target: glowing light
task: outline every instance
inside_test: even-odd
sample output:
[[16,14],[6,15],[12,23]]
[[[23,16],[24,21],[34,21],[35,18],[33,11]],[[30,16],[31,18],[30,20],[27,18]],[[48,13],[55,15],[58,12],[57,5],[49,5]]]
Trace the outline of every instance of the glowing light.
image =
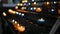
[[8,15],[4,12],[3,11],[3,16],[7,16]]
[[20,8],[23,10],[27,8],[25,7]]
[[28,5],[31,5],[31,3],[28,3]]
[[21,26],[17,28],[19,30],[17,31],[24,32],[25,31],[25,27],[23,26]]
[[41,18],[37,20],[37,23],[40,24],[45,24],[45,19]]
[[42,18],[40,19],[37,20],[41,22],[42,22],[46,21]]
[[60,9],[58,9],[58,14],[60,14]]
[[15,22],[14,18],[12,21],[13,22]]
[[36,10],[36,7],[32,8],[29,9],[31,10]]
[[24,9],[27,9],[25,6]]
[[24,16],[23,12],[22,15],[23,16]]
[[34,6],[35,5],[38,3],[34,2]]
[[37,8],[36,11],[37,12],[41,12],[43,10],[41,8]]
[[16,12],[16,14],[19,14],[19,12]]
[[51,11],[54,11],[54,9],[51,9]]
[[11,9],[7,10],[10,11],[14,11]]
[[17,5],[19,6],[21,4],[18,3]]
[[46,5],[49,5],[51,3],[49,2],[45,2]]
[[15,21],[14,24],[17,24],[19,22]]
[[23,6],[23,4],[21,3],[16,4],[19,6]]
[[34,7],[34,10],[36,10],[36,7]]
[[30,8],[30,10],[33,10],[33,8]]
[[14,25],[15,29],[19,31],[20,32],[24,32],[25,30],[25,26],[22,26],[16,22],[15,24],[14,22]]
[[18,9],[18,6],[16,6],[15,9]]
[[26,6],[26,3],[24,3],[24,6]]
[[21,13],[18,14],[21,15]]
[[55,4],[58,2],[54,1],[54,5]]
[[34,0],[31,1],[34,2]]
[[7,11],[11,14],[15,14],[17,12],[12,10],[13,9],[10,9]]
[[22,3],[27,3],[29,1],[27,0],[22,0]]
[[37,23],[40,24],[44,24],[45,23],[45,19],[41,18],[42,19],[38,19]]
[[17,24],[17,26],[20,26],[20,24]]

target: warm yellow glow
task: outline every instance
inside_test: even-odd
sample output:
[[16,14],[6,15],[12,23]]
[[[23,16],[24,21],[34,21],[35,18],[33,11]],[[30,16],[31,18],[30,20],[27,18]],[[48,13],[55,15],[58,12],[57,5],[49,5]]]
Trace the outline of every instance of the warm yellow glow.
[[17,26],[20,26],[18,23]]
[[19,32],[24,32],[25,31],[25,27],[23,26],[21,26],[17,28]]
[[34,5],[36,5],[36,2],[34,2]]
[[37,12],[41,12],[43,10],[41,8],[37,8],[36,11]]
[[47,5],[51,3],[47,2]]
[[18,9],[18,6],[16,6],[15,9]]
[[23,6],[23,4],[21,3],[16,4],[19,6]]
[[10,11],[14,11],[11,9],[7,10]]
[[24,10],[24,7],[20,8],[23,10]]
[[21,26],[16,20],[13,24],[15,29],[19,31],[20,32],[24,32],[25,30],[25,26]]
[[7,11],[11,14],[15,14],[17,12],[12,10],[13,9],[10,9]]
[[21,6],[23,6],[22,2],[20,5]]
[[25,3],[26,2],[27,4],[28,0],[22,0],[22,3]]
[[58,9],[58,14],[60,14],[60,9]]
[[7,16],[8,15],[4,12],[3,11],[3,16]]
[[34,1],[33,6],[36,6],[38,4],[35,2]]
[[18,3],[17,5],[19,6],[21,4]]
[[17,24],[19,22],[15,21],[14,24]]
[[13,24],[15,29],[17,30],[17,29],[19,25],[17,21],[16,20]]
[[46,5],[49,5],[51,3],[49,2],[45,2]]
[[19,12],[28,13],[28,11],[18,9],[17,11]]
[[21,24],[16,23],[15,25],[14,23],[14,28],[20,32],[24,32],[25,31],[25,27],[20,25]]

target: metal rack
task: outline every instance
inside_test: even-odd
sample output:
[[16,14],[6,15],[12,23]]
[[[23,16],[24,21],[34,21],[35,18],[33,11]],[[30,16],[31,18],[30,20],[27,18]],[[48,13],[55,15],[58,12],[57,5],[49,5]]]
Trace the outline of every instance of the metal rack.
[[56,22],[53,26],[50,32],[48,33],[51,34],[55,34],[55,33],[60,25],[60,18],[58,18]]

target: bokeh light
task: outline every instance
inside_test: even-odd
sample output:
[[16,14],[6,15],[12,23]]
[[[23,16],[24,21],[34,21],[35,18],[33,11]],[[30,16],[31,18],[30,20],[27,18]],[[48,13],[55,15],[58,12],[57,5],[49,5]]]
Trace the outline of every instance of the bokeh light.
[[41,12],[42,10],[42,8],[36,8],[36,12]]
[[3,16],[7,16],[8,15],[4,12],[3,11]]
[[60,9],[58,9],[58,14],[60,14]]
[[11,14],[15,14],[17,12],[12,10],[13,9],[10,9],[7,11]]
[[44,24],[45,23],[45,19],[41,18],[37,20],[38,24]]

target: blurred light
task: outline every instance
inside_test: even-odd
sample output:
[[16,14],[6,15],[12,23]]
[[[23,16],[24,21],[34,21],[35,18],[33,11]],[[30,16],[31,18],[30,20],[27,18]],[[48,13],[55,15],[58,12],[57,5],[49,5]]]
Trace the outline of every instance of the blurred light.
[[21,3],[16,4],[19,6],[23,6],[23,4]]
[[28,3],[28,5],[31,5],[31,3]]
[[34,0],[31,1],[34,2]]
[[15,22],[14,18],[11,22]]
[[36,8],[36,12],[41,12],[43,10],[40,8]]
[[3,16],[7,16],[8,15],[4,12],[3,11]]
[[18,14],[21,15],[21,13]]
[[45,2],[46,5],[49,5],[51,3],[49,2]]
[[24,10],[24,7],[20,8],[23,10]]
[[25,6],[24,9],[27,9]]
[[25,31],[25,27],[23,26],[21,26],[17,28],[19,32],[24,32]]
[[35,5],[38,3],[34,2],[34,6]]
[[19,6],[21,4],[18,3],[17,5]]
[[27,8],[25,7],[20,8],[23,10]]
[[22,2],[21,4],[20,2],[20,6],[23,6]]
[[15,21],[14,24],[17,24],[19,22]]
[[51,9],[51,13],[50,11],[51,14],[56,14],[56,13],[55,9]]
[[24,3],[24,7],[25,6],[28,4]]
[[48,5],[51,3],[47,2],[47,6]]
[[22,0],[22,3],[27,3],[29,1],[27,0]]
[[7,10],[10,11],[14,11],[11,9]]
[[54,5],[55,4],[58,2],[54,1]]
[[22,15],[23,16],[24,16],[23,12]]
[[36,7],[34,7],[34,10],[36,10]]
[[40,19],[37,20],[41,22],[42,22],[46,21],[42,18]]
[[15,9],[18,9],[18,6],[16,6]]
[[29,9],[31,10],[36,10],[36,7],[32,7],[32,8]]
[[37,23],[38,21],[38,24],[44,24],[45,23],[45,19],[41,18],[42,19],[38,19]]
[[58,14],[60,14],[60,9],[58,9]]
[[7,11],[11,14],[15,14],[17,12],[12,10],[13,9],[10,9]]
[[20,26],[20,24],[17,24],[17,26]]
[[51,11],[54,11],[54,9],[51,9]]
[[17,24],[17,21],[15,21],[14,26],[14,28],[20,32],[24,32],[25,30],[25,26],[21,26],[18,22]]
[[16,14],[19,14],[19,12],[16,12]]
[[33,10],[33,8],[30,8],[30,10]]

